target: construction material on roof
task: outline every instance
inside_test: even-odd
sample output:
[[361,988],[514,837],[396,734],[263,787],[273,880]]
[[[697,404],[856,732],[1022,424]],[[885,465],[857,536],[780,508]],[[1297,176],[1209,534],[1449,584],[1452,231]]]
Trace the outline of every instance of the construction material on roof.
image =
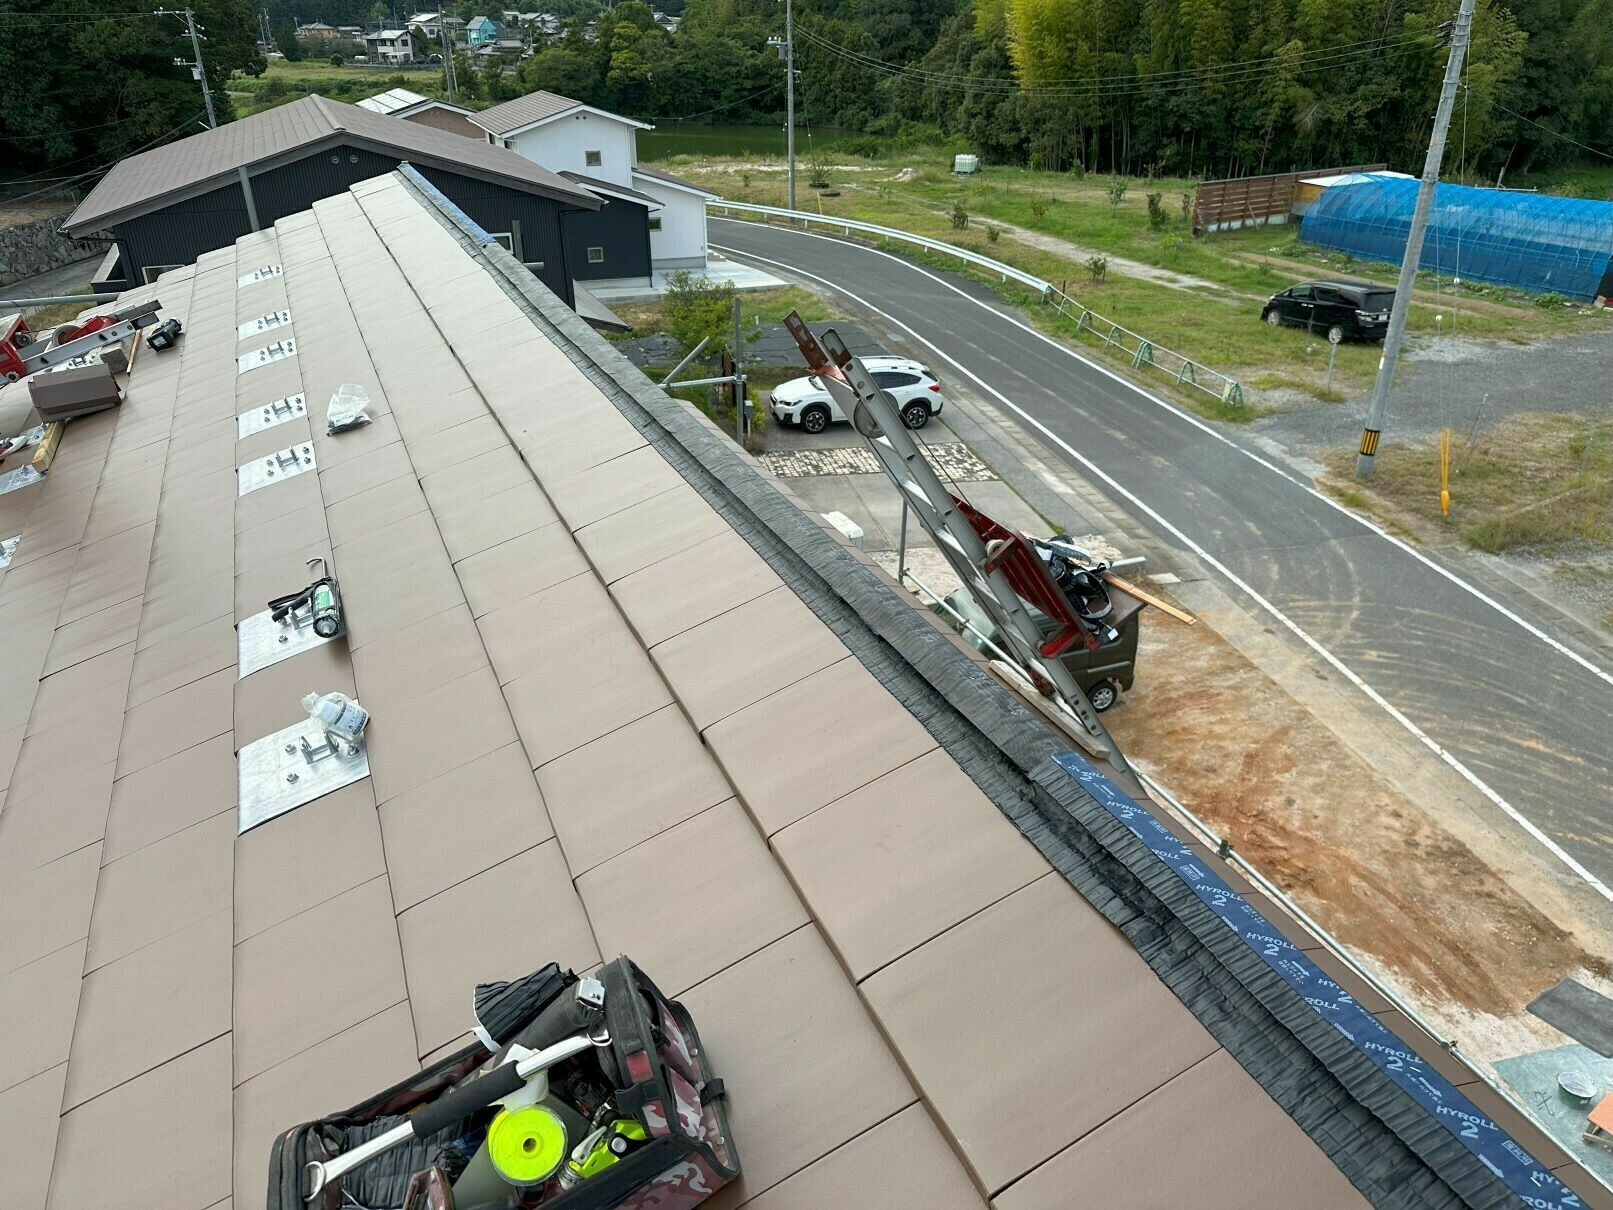
[[[1419,265],[1443,276],[1561,294],[1571,299],[1586,300],[1613,292],[1613,202],[1447,184],[1439,184]],[[1322,189],[1304,218],[1302,239],[1373,260],[1399,263],[1403,255],[1419,182],[1409,178],[1373,173],[1358,181]]]
[[89,414],[118,406],[122,396],[111,367],[98,360],[81,366],[63,366],[48,373],[36,374],[27,379],[35,411],[43,422],[51,423]]
[[1527,1006],[1527,1011],[1604,1057],[1613,1058],[1613,1000],[1569,976],[1545,991]]
[[598,209],[599,201],[590,192],[505,148],[475,142],[433,127],[397,121],[386,115],[314,94],[125,159],[104,177],[62,225],[73,234],[91,232],[234,180],[238,171],[264,170],[296,155],[339,142],[351,142],[413,162],[530,191],[588,209]]

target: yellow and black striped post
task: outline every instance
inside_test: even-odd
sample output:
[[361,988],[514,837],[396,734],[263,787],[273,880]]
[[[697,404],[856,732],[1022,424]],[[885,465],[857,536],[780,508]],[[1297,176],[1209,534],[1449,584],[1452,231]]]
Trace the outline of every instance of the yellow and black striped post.
[[1380,436],[1379,430],[1366,428],[1363,432],[1359,449],[1359,454],[1364,458],[1373,458],[1376,454]]

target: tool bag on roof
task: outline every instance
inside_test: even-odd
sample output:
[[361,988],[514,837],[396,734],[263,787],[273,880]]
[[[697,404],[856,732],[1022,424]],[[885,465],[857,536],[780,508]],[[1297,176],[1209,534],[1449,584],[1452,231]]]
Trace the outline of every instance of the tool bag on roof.
[[[443,1098],[497,1069],[511,1038],[527,1035],[546,1018],[564,1019],[579,988],[575,975],[552,964],[521,980],[477,988],[478,1042],[343,1112],[286,1130],[274,1141],[269,1161],[267,1210],[351,1210],[355,1207],[396,1210],[683,1210],[697,1205],[741,1174],[724,1107],[722,1081],[712,1073],[692,1019],[679,1003],[667,1000],[637,966],[623,956],[602,968],[603,1022],[611,1041],[549,1068],[547,1106],[564,1125],[564,1158],[554,1177],[529,1185],[508,1185],[484,1158],[499,1132],[499,1110],[483,1109],[437,1129]],[[329,1181],[311,1202],[306,1167],[310,1161],[328,1162],[412,1119],[433,1126],[425,1139],[412,1139]],[[422,1112],[435,1103],[440,1110],[429,1117]]]

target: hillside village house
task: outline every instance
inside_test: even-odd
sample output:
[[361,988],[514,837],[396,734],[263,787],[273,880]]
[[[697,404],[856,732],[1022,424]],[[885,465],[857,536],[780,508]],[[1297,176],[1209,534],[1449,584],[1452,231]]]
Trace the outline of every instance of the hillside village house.
[[485,16],[475,16],[466,25],[466,44],[473,48],[497,41],[500,31],[497,23]]
[[[573,273],[578,279],[613,284],[647,283],[654,271],[703,270],[707,264],[706,201],[715,196],[679,178],[638,164],[636,134],[650,125],[546,91],[538,91],[472,115],[470,119],[486,132],[487,143],[504,146],[611,199],[602,211],[582,217],[569,228],[575,236],[589,231],[599,236],[598,242],[584,244],[571,259]],[[642,229],[647,236],[647,252],[640,254],[626,237]]]
[[367,54],[372,63],[393,65],[412,62],[415,57],[415,49],[411,35],[407,29],[385,29],[374,33],[366,34],[364,40]]

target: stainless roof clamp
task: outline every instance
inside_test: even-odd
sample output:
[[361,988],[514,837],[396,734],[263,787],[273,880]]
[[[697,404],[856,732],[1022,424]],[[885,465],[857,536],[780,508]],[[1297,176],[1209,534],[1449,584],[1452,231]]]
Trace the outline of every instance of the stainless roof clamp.
[[260,407],[241,413],[236,417],[238,440],[306,415],[305,397],[300,392],[274,400]]
[[286,448],[238,467],[238,497],[251,492],[316,468],[315,456],[311,443],[304,443]]
[[310,716],[299,722],[243,747],[238,754],[238,835],[272,819],[365,778],[370,772],[364,739],[349,741],[330,733]]

